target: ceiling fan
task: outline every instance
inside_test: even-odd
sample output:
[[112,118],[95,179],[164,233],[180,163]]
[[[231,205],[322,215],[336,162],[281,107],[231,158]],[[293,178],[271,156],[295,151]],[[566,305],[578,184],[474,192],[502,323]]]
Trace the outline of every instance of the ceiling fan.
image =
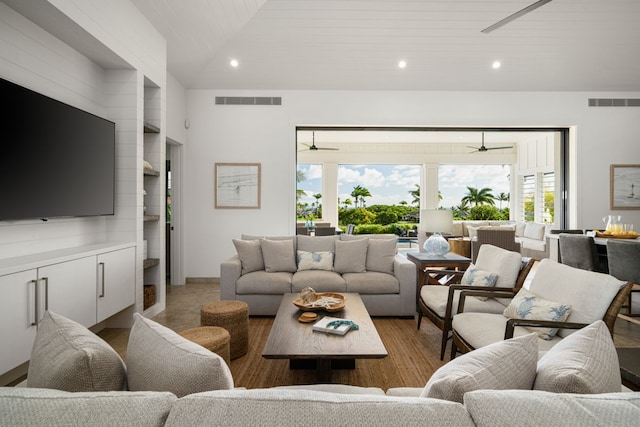
[[469,147],[467,148],[472,148],[475,150],[471,152],[485,152],[490,150],[494,150],[507,149],[513,148],[512,146],[494,147],[488,148],[485,146],[484,139],[484,132],[482,132],[482,142],[480,147],[467,146]]
[[553,0],[539,0],[505,18],[482,30],[480,32],[487,34],[515,20],[526,14],[531,12],[536,9],[552,1]]
[[298,150],[301,151],[312,151],[325,150],[329,150],[336,151],[340,149],[336,148],[321,148],[316,146],[315,143],[315,132],[312,132],[312,143],[311,145],[304,143],[300,143],[303,145],[309,148],[302,150]]

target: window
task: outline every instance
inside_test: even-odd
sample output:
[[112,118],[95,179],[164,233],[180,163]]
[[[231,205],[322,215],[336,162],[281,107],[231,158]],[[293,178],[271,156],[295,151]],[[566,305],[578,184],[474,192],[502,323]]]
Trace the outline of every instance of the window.
[[521,195],[521,203],[519,215],[519,220],[533,222],[535,219],[535,197],[536,179],[535,175],[524,175],[521,179],[520,193]]
[[321,202],[322,194],[322,165],[318,164],[298,164],[297,169],[296,180],[297,184],[296,189],[296,216],[300,219],[316,219],[322,217],[322,206]]
[[554,172],[547,172],[542,174],[542,183],[541,188],[542,192],[542,196],[540,199],[541,204],[542,222],[551,224],[554,223],[554,199],[555,201],[554,193],[555,187]]

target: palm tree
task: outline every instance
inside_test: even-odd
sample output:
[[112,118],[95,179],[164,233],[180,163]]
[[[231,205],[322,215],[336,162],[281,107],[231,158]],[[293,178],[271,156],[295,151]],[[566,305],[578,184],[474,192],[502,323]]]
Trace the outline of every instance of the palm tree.
[[[296,183],[298,184],[306,180],[306,176],[305,172],[297,168],[296,173]],[[299,199],[303,197],[306,195],[305,191],[297,187],[296,192],[296,201],[301,200]]]
[[365,207],[365,202],[364,198],[366,197],[370,197],[371,195],[370,191],[364,187],[357,185],[353,190],[351,194],[351,196],[355,198],[357,208],[359,203],[361,207]]
[[416,188],[416,189],[409,191],[409,193],[412,197],[411,205],[420,206],[420,188],[419,184],[415,184]]
[[344,206],[346,210],[351,204],[352,206],[352,202],[351,199],[347,198],[343,201],[344,205]]
[[502,210],[502,202],[504,201],[508,202],[510,199],[510,194],[501,192],[497,197],[497,200],[500,202],[499,209]]
[[470,207],[469,206],[468,202],[463,200],[464,201],[461,201],[460,205],[452,207],[452,209],[454,212],[454,214],[458,213],[457,214],[456,216],[460,218],[464,218],[468,216]]
[[316,205],[318,210],[319,210],[321,205],[319,201],[322,197],[322,195],[321,193],[317,193],[312,196],[316,199]]
[[473,203],[474,206],[482,205],[487,204],[491,205],[495,205],[495,197],[491,193],[491,189],[486,187],[479,190],[474,187],[467,187],[468,193],[462,198],[461,202]]

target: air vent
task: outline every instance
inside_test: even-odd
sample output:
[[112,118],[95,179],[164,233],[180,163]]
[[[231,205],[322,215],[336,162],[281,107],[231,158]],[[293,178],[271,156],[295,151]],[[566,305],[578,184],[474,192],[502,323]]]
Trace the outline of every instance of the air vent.
[[604,98],[600,99],[590,98],[588,102],[589,107],[640,107],[640,99],[608,98]]
[[281,97],[215,97],[215,104],[218,105],[281,105],[282,102]]

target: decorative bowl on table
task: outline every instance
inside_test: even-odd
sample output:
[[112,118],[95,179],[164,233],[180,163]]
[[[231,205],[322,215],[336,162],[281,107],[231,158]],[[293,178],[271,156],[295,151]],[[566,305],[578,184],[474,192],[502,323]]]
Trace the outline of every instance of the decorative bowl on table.
[[346,301],[345,296],[337,293],[325,292],[327,293],[317,293],[310,288],[306,288],[301,292],[301,296],[292,302],[301,310],[306,311],[318,311],[323,310],[329,312],[335,312],[341,310],[345,307]]

